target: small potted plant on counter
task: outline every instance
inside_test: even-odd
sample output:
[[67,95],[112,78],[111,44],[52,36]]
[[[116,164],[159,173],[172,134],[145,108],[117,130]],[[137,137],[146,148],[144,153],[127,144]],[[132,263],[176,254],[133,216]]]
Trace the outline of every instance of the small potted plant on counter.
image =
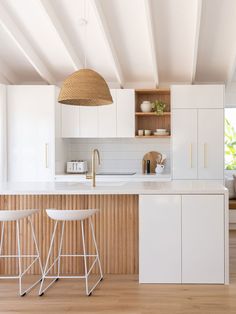
[[152,104],[152,108],[154,112],[156,112],[157,115],[162,115],[164,112],[164,108],[165,110],[166,105],[165,103],[159,100],[155,100]]

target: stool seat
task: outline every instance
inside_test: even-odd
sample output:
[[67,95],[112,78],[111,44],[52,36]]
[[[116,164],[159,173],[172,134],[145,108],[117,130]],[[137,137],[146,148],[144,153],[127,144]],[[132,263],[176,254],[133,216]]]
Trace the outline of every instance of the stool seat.
[[0,210],[0,222],[9,221],[16,221],[27,217],[32,215],[33,214],[37,213],[40,210],[36,209],[30,209],[28,210]]
[[98,209],[94,209],[78,210],[61,210],[51,209],[47,209],[46,211],[48,216],[52,219],[54,220],[63,221],[79,221],[84,220],[88,218],[97,212],[98,212]]

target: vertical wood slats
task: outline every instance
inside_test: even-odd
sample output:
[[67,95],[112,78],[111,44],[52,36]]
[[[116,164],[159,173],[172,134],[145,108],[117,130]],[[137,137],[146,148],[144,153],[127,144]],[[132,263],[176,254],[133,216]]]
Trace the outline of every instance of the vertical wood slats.
[[[0,196],[0,210],[4,210],[27,209],[36,208],[40,209],[39,214],[33,216],[32,220],[38,242],[43,264],[45,266],[46,259],[55,222],[48,218],[45,209],[49,208],[62,209],[82,209],[97,208],[101,211],[93,217],[94,227],[104,273],[111,274],[138,274],[138,196],[134,195],[9,195],[7,196]],[[69,254],[82,253],[82,247],[80,222],[67,222],[65,226],[65,232],[63,240],[63,254]],[[21,252],[31,254],[35,251],[32,239],[30,225],[26,219],[20,221],[20,234],[22,246]],[[2,254],[16,253],[17,248],[15,223],[11,222],[5,225],[5,233],[3,250]],[[82,258],[67,258],[62,259],[61,268],[62,273],[67,274],[82,273],[83,269]],[[9,275],[17,274],[18,269],[18,264],[17,260],[7,259],[0,258],[0,274]],[[85,226],[86,244],[88,251],[94,253],[94,249],[91,235],[88,231],[88,225],[86,221]],[[56,257],[59,245],[59,239],[61,228],[61,223],[59,223],[53,252]],[[31,270],[30,274],[38,274],[40,270],[37,263]],[[23,269],[30,265],[25,260],[23,263]],[[57,271],[56,265],[52,271]]]

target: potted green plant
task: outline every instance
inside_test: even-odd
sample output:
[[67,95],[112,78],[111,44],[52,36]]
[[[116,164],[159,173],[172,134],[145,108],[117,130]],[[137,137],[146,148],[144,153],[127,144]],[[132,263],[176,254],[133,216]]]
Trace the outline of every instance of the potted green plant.
[[152,104],[152,108],[155,113],[156,111],[156,114],[161,115],[164,113],[164,108],[165,110],[166,105],[165,103],[159,100],[155,100]]

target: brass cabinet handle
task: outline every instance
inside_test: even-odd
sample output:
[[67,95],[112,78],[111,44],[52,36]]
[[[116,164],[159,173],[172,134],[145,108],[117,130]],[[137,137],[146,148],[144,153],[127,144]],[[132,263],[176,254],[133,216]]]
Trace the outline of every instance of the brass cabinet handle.
[[49,168],[48,155],[48,150],[49,144],[47,143],[45,143],[45,168]]
[[189,154],[190,168],[193,168],[192,157],[192,145],[193,147],[192,142],[189,146]]
[[204,143],[203,147],[204,145],[203,149],[204,147],[204,168],[207,168],[207,164],[208,154],[208,147],[207,143]]

